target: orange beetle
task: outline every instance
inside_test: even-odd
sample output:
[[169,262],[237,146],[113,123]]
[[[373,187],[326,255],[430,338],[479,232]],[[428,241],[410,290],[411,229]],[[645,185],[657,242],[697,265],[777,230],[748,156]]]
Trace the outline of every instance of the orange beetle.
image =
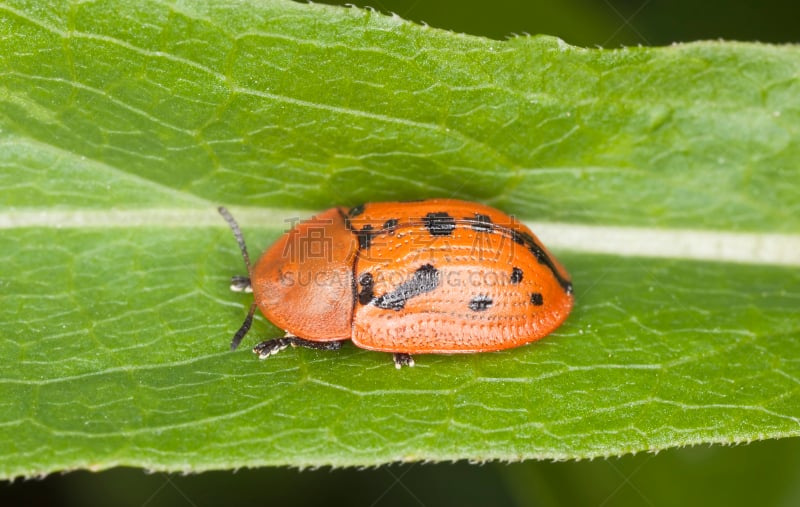
[[239,226],[225,208],[218,208],[232,229],[245,259],[249,277],[233,277],[232,290],[252,290],[255,299],[243,324],[232,340],[231,349],[235,349],[249,329],[256,307],[273,323],[287,331],[284,337],[261,342],[252,350],[263,359],[291,345],[336,351],[348,339],[360,348],[393,353],[396,367],[415,365],[411,353],[461,353],[493,351],[516,347],[547,336],[566,319],[573,305],[573,286],[565,269],[524,225],[496,209],[476,203],[447,199],[433,199],[424,201],[371,203],[350,208],[333,208],[295,226],[266,251],[253,268]]

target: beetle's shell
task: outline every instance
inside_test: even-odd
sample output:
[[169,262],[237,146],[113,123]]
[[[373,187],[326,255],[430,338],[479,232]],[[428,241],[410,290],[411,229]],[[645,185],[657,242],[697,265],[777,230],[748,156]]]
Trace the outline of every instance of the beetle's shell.
[[[349,209],[333,208],[293,228],[264,254],[250,275],[257,304],[268,319],[296,336],[312,341],[351,340],[361,348],[397,353],[450,353],[492,351],[514,347],[545,337],[566,319],[573,305],[572,286],[566,271],[525,225],[502,212],[481,204],[447,199],[434,199],[425,201],[372,203]],[[309,255],[301,246],[303,239],[324,238],[317,255]]]
[[[372,283],[372,298],[358,297],[354,313],[352,341],[359,347],[390,352],[419,353],[455,353],[499,350],[518,346],[547,335],[562,323],[570,311],[573,303],[571,283],[565,270],[541,244],[529,229],[511,217],[487,206],[452,200],[433,200],[413,203],[367,203],[362,212],[350,219],[351,229],[376,231],[356,258],[355,279],[362,282],[368,272]],[[397,294],[391,301],[386,294]],[[428,283],[420,289],[414,287],[418,285]]]

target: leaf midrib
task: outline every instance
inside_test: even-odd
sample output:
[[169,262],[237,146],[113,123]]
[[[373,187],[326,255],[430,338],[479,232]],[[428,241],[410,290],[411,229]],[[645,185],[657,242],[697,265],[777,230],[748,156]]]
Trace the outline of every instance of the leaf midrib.
[[[549,248],[579,253],[606,254],[624,257],[651,257],[800,267],[800,234],[785,234],[754,232],[736,232],[695,229],[666,229],[641,227],[599,226],[568,223],[524,221]],[[209,202],[207,207],[187,208],[160,208],[129,210],[75,210],[59,211],[30,209],[0,213],[0,229],[14,229],[30,227],[88,229],[147,227],[171,228],[227,227],[216,213],[216,206]],[[311,217],[320,210],[272,208],[233,208],[234,214],[244,229],[252,228],[286,230],[286,217]]]

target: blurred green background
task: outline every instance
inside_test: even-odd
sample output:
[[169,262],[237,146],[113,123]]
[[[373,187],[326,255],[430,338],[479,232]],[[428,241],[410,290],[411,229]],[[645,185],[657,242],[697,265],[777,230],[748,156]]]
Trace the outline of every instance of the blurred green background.
[[[433,506],[438,505],[480,506],[565,505],[616,506],[725,505],[800,506],[800,439],[785,439],[730,447],[720,446],[700,447],[583,462],[538,462],[472,465],[466,463],[397,465],[365,470],[316,470],[266,469],[184,475],[152,473],[123,468],[97,473],[83,471],[0,485],[0,505],[148,506],[273,505]],[[613,48],[625,45],[659,45],[703,39],[723,39],[795,44],[800,38],[798,3],[790,0],[752,0],[733,2],[718,0],[566,0],[558,3],[541,0],[494,0],[491,4],[456,0],[350,0],[358,6],[367,6],[436,27],[499,39],[520,33],[557,35],[572,45]]]
[[183,475],[158,473],[147,474],[137,469],[116,469],[100,473],[82,471],[4,486],[0,493],[0,505],[100,507],[255,505],[294,506],[477,506],[726,506],[800,506],[800,439],[785,439],[735,446],[707,446],[580,462],[531,462],[510,464],[494,463],[471,465],[466,463],[394,465],[365,470],[319,470],[265,469]]
[[315,3],[348,4],[372,8],[385,13],[395,13],[403,18],[435,27],[502,40],[514,34],[542,34],[558,36],[571,45],[612,48],[628,45],[661,46],[673,43],[709,39],[722,39],[779,43],[795,43],[800,41],[799,6],[796,1],[786,0],[571,0],[552,1],[540,0],[494,0],[490,2],[447,0],[355,0],[348,2],[320,0]]

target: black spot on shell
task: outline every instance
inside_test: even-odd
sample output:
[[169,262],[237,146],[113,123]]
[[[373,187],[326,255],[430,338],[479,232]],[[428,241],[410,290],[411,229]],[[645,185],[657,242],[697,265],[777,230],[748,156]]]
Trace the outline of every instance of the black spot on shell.
[[516,231],[518,230],[513,230],[512,233],[514,241],[519,244],[527,246],[530,250],[531,247],[538,246],[531,235],[526,232]]
[[398,223],[398,220],[394,218],[388,220],[383,224],[382,229],[387,230],[392,230],[397,227]]
[[469,309],[476,312],[488,310],[493,304],[493,300],[489,296],[483,295],[478,295],[470,300],[469,305]]
[[566,294],[572,294],[572,285],[570,280],[560,274],[554,262],[546,252],[542,246],[537,243],[531,235],[525,232],[521,232],[513,229],[511,233],[512,240],[518,244],[525,246],[528,250],[536,259],[538,263],[546,266],[553,274],[559,284]]
[[530,298],[530,302],[535,306],[542,306],[544,302],[543,301],[543,297],[541,293],[531,293]]
[[512,272],[510,277],[510,281],[512,284],[516,284],[520,283],[523,279],[523,270],[517,267],[513,267]]
[[447,212],[433,212],[427,214],[424,220],[425,222],[425,226],[431,235],[436,236],[444,236],[451,235],[455,227],[455,221]]
[[372,238],[373,233],[373,229],[371,225],[367,224],[361,230],[357,231],[358,240],[360,249],[366,249],[370,246]]
[[362,203],[352,208],[348,211],[348,216],[353,217],[355,217],[362,214],[363,213],[365,208],[365,204]]
[[476,213],[474,218],[466,217],[465,216],[465,220],[471,222],[471,229],[482,232],[492,232],[494,229],[494,225],[491,219],[488,215],[484,215]]
[[358,300],[361,305],[365,305],[369,303],[373,298],[373,293],[374,281],[373,276],[369,273],[363,273],[359,278],[358,282],[361,287],[361,289],[358,294]]
[[541,264],[545,264],[552,263],[548,257],[541,247],[535,244],[530,244],[527,249],[536,257],[537,261]]
[[438,287],[440,282],[439,272],[432,264],[426,264],[417,269],[411,278],[397,286],[394,290],[372,300],[372,303],[379,308],[385,309],[402,310],[409,299],[434,290]]

